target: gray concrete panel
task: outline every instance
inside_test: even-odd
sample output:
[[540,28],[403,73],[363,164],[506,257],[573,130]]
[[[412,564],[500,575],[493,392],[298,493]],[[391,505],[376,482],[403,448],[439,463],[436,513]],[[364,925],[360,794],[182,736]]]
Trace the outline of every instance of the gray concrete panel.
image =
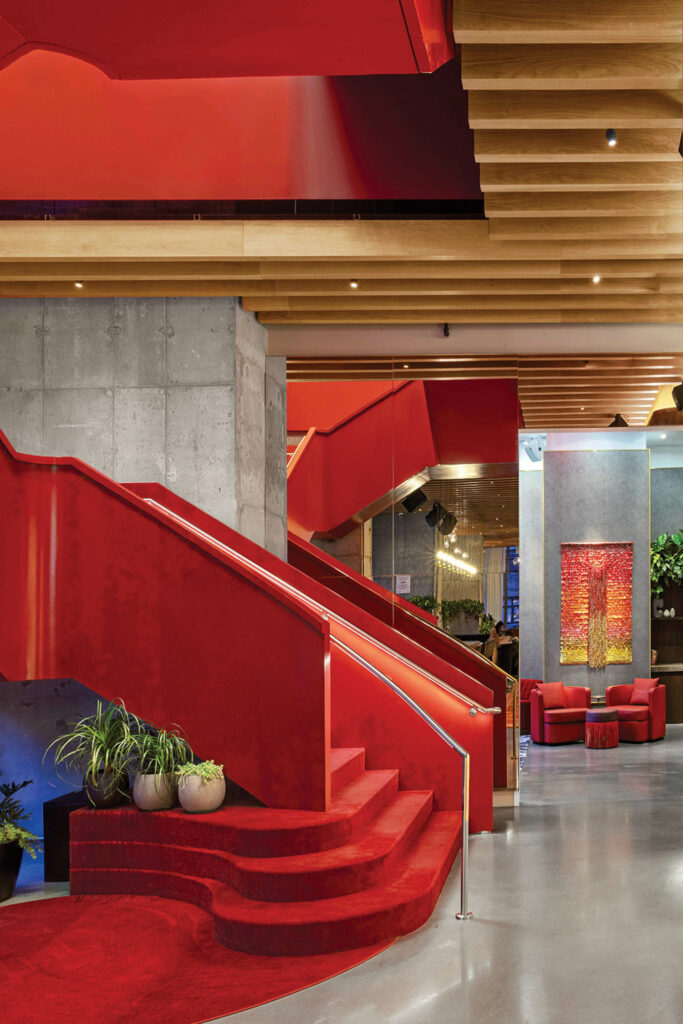
[[43,391],[2,387],[0,391],[0,427],[17,450],[29,454],[41,453],[42,445]]
[[664,532],[671,533],[683,529],[683,468],[652,469],[651,476],[651,534],[652,540]]
[[113,476],[113,388],[78,389],[46,389],[44,393],[44,404],[43,453],[52,456],[70,456],[80,458],[108,476]]
[[204,298],[168,298],[166,302],[167,316],[167,380],[169,384],[206,385],[229,384],[234,382],[235,315],[236,299]]
[[113,304],[114,372],[116,385],[143,387],[166,384],[166,300],[162,298],[136,299],[115,298]]
[[112,385],[114,380],[113,299],[104,298],[88,299],[51,299],[44,299],[45,359],[44,382],[46,388],[88,388]]
[[19,298],[2,298],[0,302],[0,387],[43,387],[43,308],[41,299]]
[[[607,685],[632,682],[634,677],[650,676],[649,489],[649,453],[645,451],[547,451],[544,456],[545,562],[545,680],[560,679],[567,684],[588,685],[595,694],[603,694]],[[626,665],[609,665],[604,669],[594,670],[585,665],[560,665],[561,560],[561,543],[585,543],[633,542],[632,621],[633,661]]]
[[166,483],[166,396],[164,388],[116,388],[114,394],[114,440],[115,444],[114,477],[120,482],[151,482]]
[[543,679],[543,472],[519,472],[519,540],[520,570],[519,579],[520,595],[519,614],[520,636],[520,678]]
[[177,387],[169,390],[167,401],[167,486],[189,501],[199,506],[228,525],[236,528],[236,505],[234,451],[234,386],[220,387]]

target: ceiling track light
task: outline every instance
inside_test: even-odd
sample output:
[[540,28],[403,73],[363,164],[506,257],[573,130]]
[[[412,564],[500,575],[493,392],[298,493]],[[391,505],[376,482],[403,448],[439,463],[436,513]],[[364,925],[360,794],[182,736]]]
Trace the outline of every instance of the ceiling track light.
[[620,413],[616,413],[613,420],[609,425],[610,428],[615,427],[628,427],[627,421],[622,417]]
[[75,288],[80,289],[82,289],[84,286],[83,282],[79,281],[75,281],[74,284]]
[[594,274],[592,278],[592,282],[597,285],[601,282],[601,276],[598,274]]
[[612,147],[616,146],[617,142],[617,134],[615,128],[608,128],[605,133],[608,146]]
[[353,280],[349,282],[349,285],[351,289],[357,289],[358,287],[358,281],[354,280]]

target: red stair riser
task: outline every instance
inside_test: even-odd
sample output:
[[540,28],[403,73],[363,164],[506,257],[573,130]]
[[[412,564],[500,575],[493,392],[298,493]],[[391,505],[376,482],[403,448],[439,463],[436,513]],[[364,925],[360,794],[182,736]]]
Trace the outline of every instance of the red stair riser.
[[460,844],[459,816],[434,813],[424,830],[385,883],[355,894],[304,903],[277,903],[246,900],[229,887],[213,880],[192,878],[171,872],[74,868],[72,872],[72,894],[119,893],[149,894],[189,901],[213,914],[218,939],[233,949],[270,955],[303,955],[347,949],[364,944],[387,940],[415,929],[425,922],[431,913]]
[[[343,750],[338,752],[333,749],[332,754],[331,785],[331,795],[335,795],[348,784],[364,772],[365,766],[365,751],[362,747],[353,752],[353,756],[342,759]],[[336,759],[339,763],[335,764]]]
[[302,854],[334,848],[342,845],[367,824],[393,797],[398,790],[398,771],[376,771],[365,773],[344,788],[335,798],[330,813],[321,813],[275,811],[267,808],[226,808],[208,815],[189,815],[179,810],[163,812],[142,812],[130,807],[104,811],[82,810],[74,812],[70,818],[71,837],[78,841],[144,841],[223,850],[242,856],[264,857]]
[[355,892],[379,883],[413,842],[431,814],[432,800],[431,794],[418,803],[410,799],[409,817],[403,816],[399,827],[391,834],[370,837],[374,842],[362,841],[324,853],[281,859],[275,858],[253,861],[217,851],[164,844],[117,842],[71,842],[71,863],[74,868],[155,870],[212,879],[228,884],[243,896],[252,899],[284,902],[323,899]]

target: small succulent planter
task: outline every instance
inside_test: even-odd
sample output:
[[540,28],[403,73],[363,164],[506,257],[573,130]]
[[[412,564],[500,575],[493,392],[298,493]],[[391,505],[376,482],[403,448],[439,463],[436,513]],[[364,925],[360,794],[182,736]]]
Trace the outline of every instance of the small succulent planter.
[[169,809],[175,805],[177,796],[177,786],[175,776],[171,771],[163,773],[138,773],[135,777],[133,788],[133,798],[138,809],[145,811],[152,811]]
[[213,811],[222,805],[226,792],[226,784],[222,766],[210,760],[196,764],[184,764],[175,771],[178,782],[178,795],[181,806],[189,813],[205,813]]

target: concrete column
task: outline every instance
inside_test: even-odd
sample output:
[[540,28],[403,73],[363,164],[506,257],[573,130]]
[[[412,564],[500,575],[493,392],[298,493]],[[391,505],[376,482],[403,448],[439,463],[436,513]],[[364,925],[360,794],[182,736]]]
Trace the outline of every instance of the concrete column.
[[120,482],[158,481],[282,557],[286,557],[286,485],[285,358],[266,357],[266,330],[232,298],[86,299],[0,299],[0,426],[19,450],[37,454],[77,456]]

